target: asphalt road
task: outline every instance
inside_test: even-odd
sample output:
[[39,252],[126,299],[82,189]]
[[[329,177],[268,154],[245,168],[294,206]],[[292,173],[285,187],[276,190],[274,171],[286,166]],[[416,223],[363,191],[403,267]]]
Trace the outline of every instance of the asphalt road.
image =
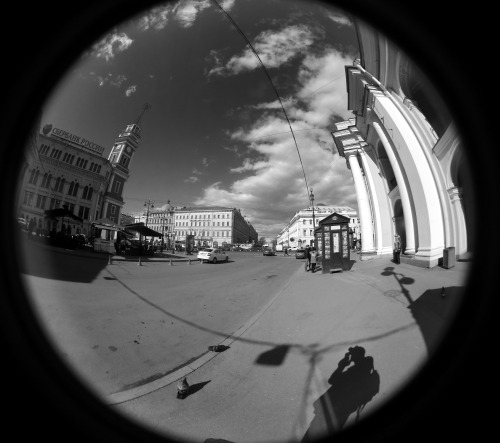
[[43,248],[35,244],[28,243],[22,267],[28,294],[43,327],[54,346],[73,371],[98,394],[107,395],[129,389],[162,377],[206,353],[209,346],[219,343],[238,329],[259,312],[286,283],[303,262],[292,257],[265,257],[260,253],[232,252],[228,263],[204,264],[194,261],[190,263],[144,262],[139,266],[137,262],[107,261],[106,257],[83,257],[60,250]]

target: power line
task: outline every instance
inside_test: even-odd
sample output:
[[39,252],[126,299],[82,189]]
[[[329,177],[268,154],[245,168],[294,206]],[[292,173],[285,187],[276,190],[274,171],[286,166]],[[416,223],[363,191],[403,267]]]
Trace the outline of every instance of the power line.
[[300,163],[302,168],[307,194],[309,199],[309,190],[306,176],[303,164],[300,153],[294,133],[292,128],[291,123],[285,109],[280,96],[267,70],[260,57],[247,37],[244,33],[235,22],[232,18],[219,4],[216,0],[212,0],[222,12],[244,39],[247,43],[253,53],[258,60],[276,95],[280,104],[284,114],[289,126],[296,148]]

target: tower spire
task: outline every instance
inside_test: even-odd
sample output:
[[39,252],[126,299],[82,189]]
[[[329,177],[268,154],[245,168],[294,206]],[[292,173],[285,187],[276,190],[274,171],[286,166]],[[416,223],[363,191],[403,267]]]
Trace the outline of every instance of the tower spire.
[[142,118],[145,112],[151,108],[151,105],[149,103],[145,103],[141,112],[139,115],[135,124],[138,125],[139,125]]

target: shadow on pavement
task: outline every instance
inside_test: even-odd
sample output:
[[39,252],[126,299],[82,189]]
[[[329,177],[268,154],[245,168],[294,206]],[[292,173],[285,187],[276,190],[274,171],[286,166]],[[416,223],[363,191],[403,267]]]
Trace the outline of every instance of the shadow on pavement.
[[196,383],[197,384],[190,385],[186,395],[186,398],[194,394],[204,388],[204,386],[211,382],[211,380],[208,380],[208,381]]
[[290,348],[290,345],[278,345],[271,350],[263,352],[259,355],[254,364],[273,366],[279,366],[283,363]]
[[375,370],[373,357],[365,355],[365,348],[358,346],[350,347],[344,357],[339,361],[337,369],[333,372],[328,381],[331,386],[325,393],[314,402],[314,417],[302,440],[303,443],[309,442],[341,430],[351,414],[356,414],[355,422],[358,421],[364,408],[375,396],[379,392],[380,380],[379,373]]
[[395,267],[386,267],[380,275],[387,276],[393,276],[400,286],[401,290],[386,291],[385,295],[400,299],[404,298],[422,334],[427,348],[429,352],[433,351],[439,343],[439,341],[446,329],[445,320],[451,321],[450,315],[452,307],[456,305],[463,290],[463,288],[455,286],[444,286],[432,289],[428,289],[418,297],[412,298],[411,294],[407,287],[415,282],[415,280],[395,271]]
[[449,300],[446,298],[455,299],[453,302],[461,295],[463,288],[454,286],[447,286],[439,288],[426,290],[423,294],[408,306],[423,336],[427,349],[431,352],[436,348],[446,329],[446,321],[451,322],[449,307]]
[[88,255],[78,254],[73,251],[69,251],[65,249],[49,248],[31,242],[22,246],[22,248],[18,265],[19,271],[22,273],[44,278],[58,280],[85,283],[91,283],[107,265],[109,258],[107,254],[93,253]]

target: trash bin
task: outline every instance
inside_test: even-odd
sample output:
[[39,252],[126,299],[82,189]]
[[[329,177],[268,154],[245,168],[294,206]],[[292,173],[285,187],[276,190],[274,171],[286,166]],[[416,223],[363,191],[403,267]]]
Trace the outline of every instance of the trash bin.
[[455,247],[448,247],[443,250],[443,267],[447,269],[451,268],[451,267],[455,266],[456,259],[455,252]]

